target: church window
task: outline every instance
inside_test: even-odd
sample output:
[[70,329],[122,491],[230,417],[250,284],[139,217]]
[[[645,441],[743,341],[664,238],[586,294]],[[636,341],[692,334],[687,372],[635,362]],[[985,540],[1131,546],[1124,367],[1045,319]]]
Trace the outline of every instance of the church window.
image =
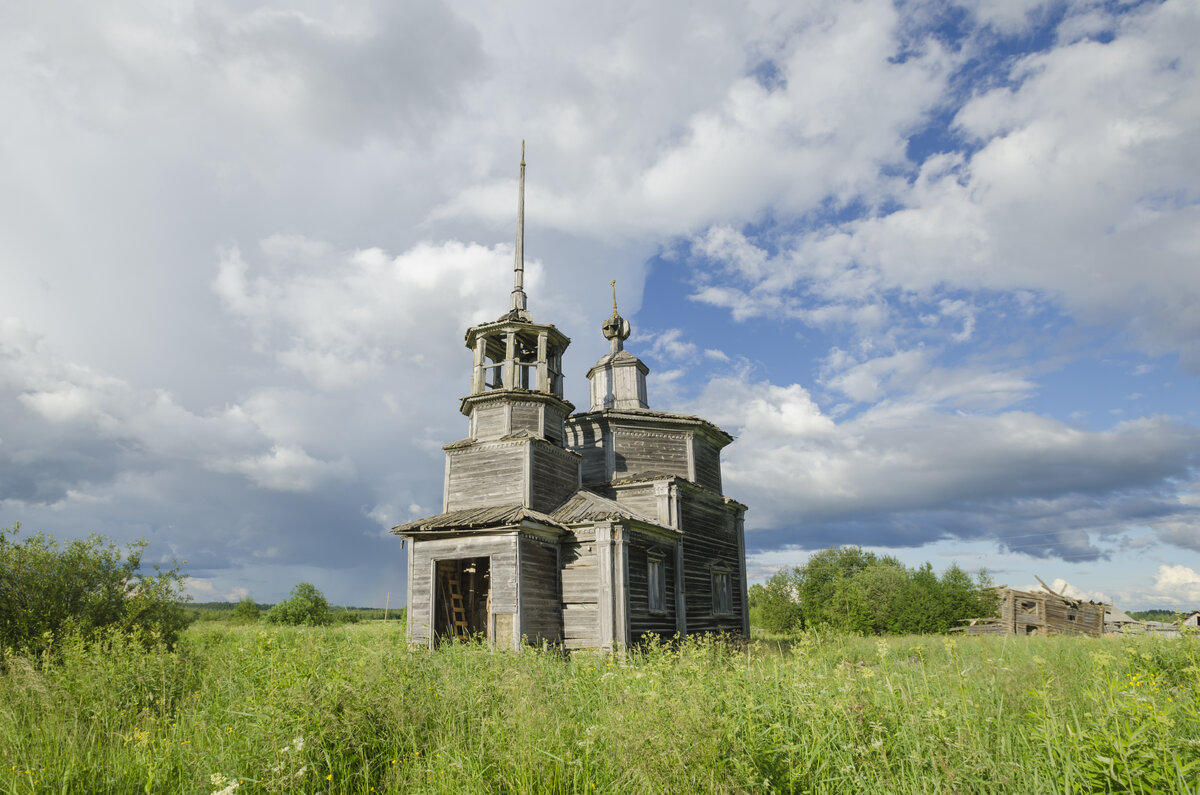
[[714,569],[712,573],[712,605],[714,615],[730,615],[732,611],[732,601],[731,578],[730,572],[726,570]]
[[648,559],[648,607],[651,612],[665,612],[666,608],[665,567],[663,557],[651,556]]

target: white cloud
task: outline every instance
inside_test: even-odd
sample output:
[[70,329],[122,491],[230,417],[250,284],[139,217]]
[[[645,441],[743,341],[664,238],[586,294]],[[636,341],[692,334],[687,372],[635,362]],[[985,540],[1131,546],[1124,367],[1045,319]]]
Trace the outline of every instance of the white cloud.
[[[251,325],[259,348],[272,351],[280,363],[297,371],[322,389],[343,389],[379,375],[385,368],[412,367],[420,371],[441,363],[457,346],[463,328],[502,314],[498,301],[507,295],[506,279],[511,279],[512,248],[503,244],[492,247],[449,241],[439,244],[421,243],[394,258],[377,249],[338,253],[325,244],[303,238],[274,236],[261,243],[266,273],[250,277],[250,267],[237,249],[222,252],[213,286],[227,309]],[[527,290],[537,292],[542,268],[536,260],[526,263]]]
[[[109,463],[91,462],[98,467],[129,466],[142,470],[177,462],[196,465],[215,472],[240,472],[263,488],[308,492],[326,478],[346,474],[347,462],[322,462],[309,455],[299,445],[271,437],[240,404],[203,414],[192,413],[166,391],[143,389],[75,363],[60,360],[18,322],[7,318],[0,326],[0,390],[10,407],[22,406],[31,413],[25,417],[27,431],[50,433],[66,438],[100,440]],[[4,458],[10,467],[36,467],[47,455],[34,438],[26,439],[12,434]],[[41,499],[52,502],[87,493],[83,485],[101,473],[90,471],[74,481],[62,469],[60,486]],[[114,477],[118,470],[109,470],[100,475],[106,479]],[[13,413],[7,419],[15,429],[18,418]],[[39,501],[33,492],[22,498]],[[9,498],[21,496],[19,491],[4,495]]]
[[826,529],[848,522],[858,535],[844,528],[829,543],[920,545],[944,536],[993,537],[1006,547],[1039,555],[1097,556],[1102,553],[1088,533],[1111,534],[1135,522],[1163,525],[1160,539],[1172,543],[1172,522],[1200,535],[1200,518],[1176,493],[1175,479],[1186,478],[1200,451],[1200,432],[1161,416],[1125,421],[1105,431],[1085,431],[1030,412],[1008,411],[994,415],[941,412],[919,400],[883,402],[839,423],[821,411],[803,388],[730,378],[715,379],[689,409],[722,425],[738,437],[725,454],[726,491],[752,506],[747,527],[768,532],[755,544],[818,546]]
[[1176,605],[1192,609],[1200,604],[1200,573],[1189,567],[1182,565],[1160,565],[1155,576],[1153,589],[1155,596],[1165,599]]

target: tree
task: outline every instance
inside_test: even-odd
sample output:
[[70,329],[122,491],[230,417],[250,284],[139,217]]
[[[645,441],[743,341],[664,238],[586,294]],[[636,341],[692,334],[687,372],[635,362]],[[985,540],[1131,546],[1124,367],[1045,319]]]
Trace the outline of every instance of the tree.
[[825,626],[842,631],[857,632],[869,631],[871,621],[869,606],[864,602],[865,594],[853,584],[860,572],[878,564],[903,568],[896,559],[889,556],[878,556],[854,546],[828,548],[814,553],[806,564],[793,569],[792,581],[805,625],[809,627]]
[[962,623],[963,619],[995,615],[996,605],[992,582],[986,571],[981,571],[975,580],[954,563],[939,578],[929,562],[911,570],[891,556],[880,556],[857,547],[833,547],[814,553],[806,564],[776,572],[767,584],[751,588],[752,623],[769,629],[768,610],[786,622],[789,608],[800,613],[792,626],[819,627],[856,634],[913,634],[943,632]]
[[232,611],[232,618],[235,622],[242,623],[252,623],[258,621],[260,617],[260,611],[256,603],[250,596],[246,596],[239,601]]
[[155,565],[155,574],[141,574],[141,558],[147,542],[138,540],[124,550],[96,534],[61,547],[55,539],[41,532],[16,543],[21,524],[17,523],[11,528],[0,528],[0,647],[19,649],[37,655],[72,632],[90,640],[108,628],[141,633],[149,640],[153,635],[172,645],[189,620],[181,605],[186,575],[180,572],[179,562],[166,571]]
[[748,593],[751,616],[751,622],[769,632],[783,634],[802,628],[800,609],[793,599],[790,579],[787,571],[781,568],[764,584],[751,586]]
[[311,583],[301,582],[292,589],[289,599],[272,606],[268,611],[265,618],[270,623],[288,625],[304,625],[313,626],[331,624],[332,620],[327,601],[322,593]]

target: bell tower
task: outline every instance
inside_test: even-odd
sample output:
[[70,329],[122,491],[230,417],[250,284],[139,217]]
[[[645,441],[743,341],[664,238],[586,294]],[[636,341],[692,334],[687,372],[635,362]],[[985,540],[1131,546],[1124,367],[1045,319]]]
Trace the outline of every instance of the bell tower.
[[564,450],[564,422],[575,407],[563,398],[562,356],[571,341],[552,324],[535,323],[528,309],[528,299],[524,289],[524,202],[525,166],[523,142],[520,169],[517,232],[514,259],[514,287],[510,295],[510,310],[496,321],[468,328],[464,342],[474,355],[469,394],[461,400],[461,412],[469,418],[469,438],[446,446],[447,466],[444,511],[475,507],[517,504],[537,510],[551,510],[579,487],[578,454]]

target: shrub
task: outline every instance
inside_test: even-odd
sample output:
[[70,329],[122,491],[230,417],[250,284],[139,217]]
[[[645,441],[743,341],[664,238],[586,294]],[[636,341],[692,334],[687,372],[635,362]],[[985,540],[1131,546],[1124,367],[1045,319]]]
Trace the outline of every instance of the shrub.
[[260,617],[260,611],[257,604],[250,596],[246,596],[237,603],[232,612],[232,618],[235,622],[242,623],[252,623],[258,621]]
[[803,628],[800,609],[793,599],[791,586],[787,572],[780,569],[764,585],[752,585],[749,590],[749,602],[752,623],[771,633],[783,634],[795,631]]
[[273,624],[317,626],[331,624],[332,618],[326,598],[312,583],[302,582],[294,587],[288,600],[279,603],[271,607],[266,614],[266,621]]
[[19,522],[11,528],[0,528],[0,647],[19,649],[37,656],[69,634],[92,640],[108,629],[155,635],[170,646],[190,621],[180,603],[186,575],[181,573],[178,564],[166,571],[156,566],[154,575],[140,574],[142,553],[147,543],[139,540],[124,550],[96,534],[63,546],[43,532],[27,537],[20,543],[14,542],[20,528]]

